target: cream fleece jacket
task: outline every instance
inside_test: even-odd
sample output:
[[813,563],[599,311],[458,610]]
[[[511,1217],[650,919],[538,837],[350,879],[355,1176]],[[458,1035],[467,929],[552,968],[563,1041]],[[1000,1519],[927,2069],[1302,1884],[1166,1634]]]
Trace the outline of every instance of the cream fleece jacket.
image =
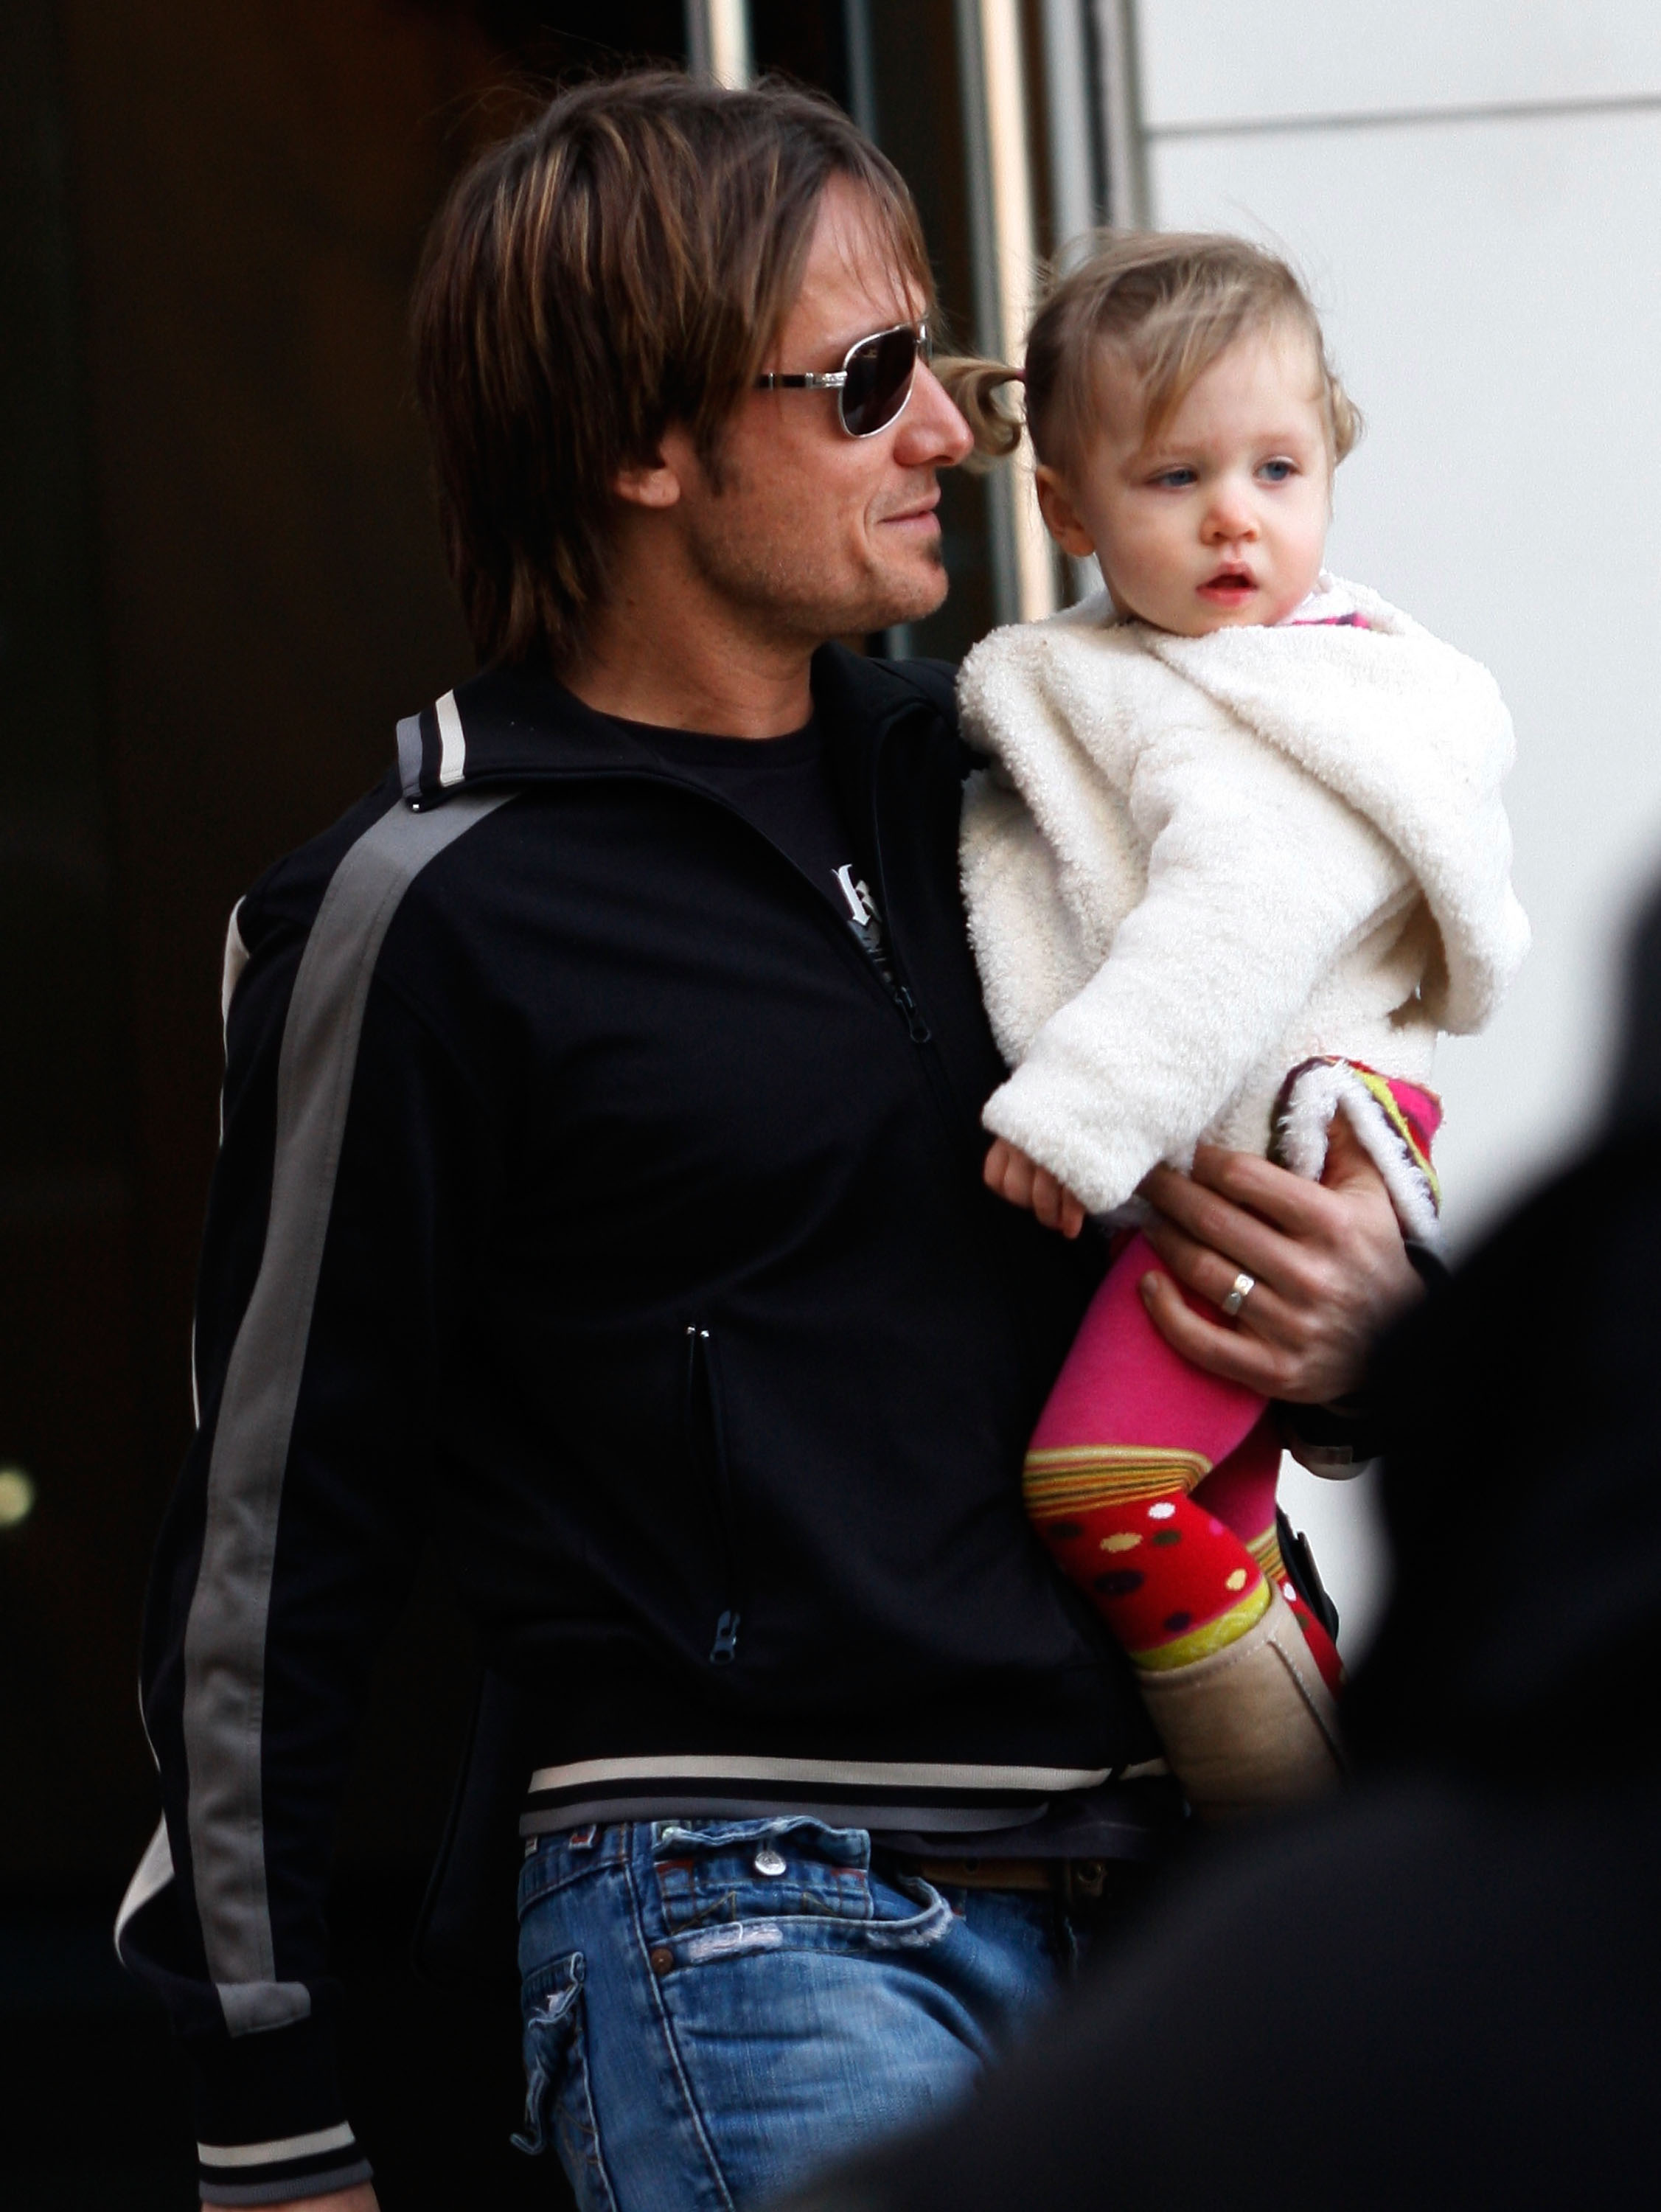
[[995,763],[970,781],[961,852],[970,929],[994,1031],[1015,1073],[988,1101],[985,1125],[1046,1166],[1097,1212],[1120,1206],[1156,1163],[1188,1165],[1199,1138],[1263,1152],[1276,1093],[1288,1070],[1316,1054],[1337,1054],[1420,1082],[1429,1075],[1437,1030],[1474,1031],[1488,1018],[1528,947],[1528,926],[1509,883],[1511,841],[1499,788],[1515,752],[1511,720],[1491,675],[1361,586],[1342,586],[1371,627],[1234,628],[1190,639],[1116,619],[1105,593],[1047,621],[996,630],[964,662],[958,689],[965,738]]

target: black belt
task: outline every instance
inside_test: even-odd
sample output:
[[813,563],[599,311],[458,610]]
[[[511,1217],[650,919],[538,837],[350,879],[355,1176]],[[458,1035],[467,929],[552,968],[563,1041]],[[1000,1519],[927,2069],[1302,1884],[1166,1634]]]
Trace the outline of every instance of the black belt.
[[901,1852],[890,1855],[895,1865],[937,1887],[1009,1891],[1055,1895],[1068,1905],[1099,1903],[1107,1886],[1111,1862],[1100,1858],[1059,1858],[922,1856]]

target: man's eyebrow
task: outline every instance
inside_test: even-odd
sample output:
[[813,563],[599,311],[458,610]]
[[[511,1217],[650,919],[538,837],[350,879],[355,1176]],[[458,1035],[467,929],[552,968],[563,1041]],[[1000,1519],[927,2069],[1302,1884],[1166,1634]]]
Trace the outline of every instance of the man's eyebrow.
[[827,341],[827,345],[834,347],[838,362],[852,347],[865,338],[897,327],[917,327],[927,319],[924,313],[896,312],[892,307],[884,311],[873,310],[873,319],[846,325],[843,333]]

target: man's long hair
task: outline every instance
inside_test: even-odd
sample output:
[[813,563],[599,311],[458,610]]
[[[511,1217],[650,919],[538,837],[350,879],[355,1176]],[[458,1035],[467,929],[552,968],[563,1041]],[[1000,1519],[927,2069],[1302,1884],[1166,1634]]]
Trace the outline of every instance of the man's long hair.
[[412,307],[417,389],[434,448],[446,556],[481,661],[506,663],[544,652],[560,666],[581,650],[587,621],[605,598],[619,471],[655,463],[665,429],[682,424],[718,483],[723,427],[761,368],[797,293],[823,187],[839,175],[862,189],[897,276],[932,306],[929,265],[912,196],[893,166],[828,100],[774,81],[740,92],[657,70],[585,84],[555,99],[530,126],[482,155],[458,181],[429,235]]

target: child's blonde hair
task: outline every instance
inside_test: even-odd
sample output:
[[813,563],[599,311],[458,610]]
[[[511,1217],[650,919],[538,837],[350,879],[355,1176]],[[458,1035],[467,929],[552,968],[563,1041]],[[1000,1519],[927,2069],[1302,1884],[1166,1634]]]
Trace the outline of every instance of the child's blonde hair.
[[943,380],[969,422],[980,453],[1002,458],[1018,447],[1022,423],[995,395],[1003,384],[1025,383],[1024,420],[1039,460],[1066,471],[1080,465],[1100,410],[1100,374],[1104,354],[1125,363],[1141,388],[1144,439],[1154,439],[1199,377],[1242,335],[1278,326],[1297,330],[1311,342],[1334,465],[1353,450],[1362,421],[1331,364],[1316,311],[1295,274],[1283,260],[1247,240],[1222,234],[1107,231],[1097,234],[1086,257],[1052,285],[1029,329],[1024,372],[995,362],[961,357],[938,364]]

